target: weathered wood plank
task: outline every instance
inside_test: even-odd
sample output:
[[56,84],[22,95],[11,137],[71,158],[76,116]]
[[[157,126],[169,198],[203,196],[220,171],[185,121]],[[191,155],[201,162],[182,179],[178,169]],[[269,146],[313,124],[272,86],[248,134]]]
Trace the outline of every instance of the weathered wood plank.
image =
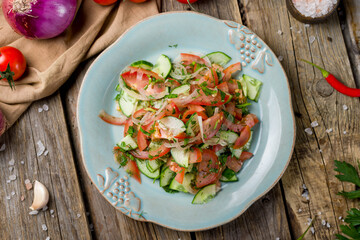
[[[331,91],[322,78],[320,72],[296,60],[302,58],[310,60],[324,66],[350,86],[355,86],[341,32],[340,24],[336,15],[331,18],[323,24],[312,25],[308,28],[291,17],[287,11],[285,1],[252,1],[246,0],[244,3],[247,21],[250,27],[269,44],[276,54],[280,55],[284,58],[283,65],[289,77],[293,98],[294,109],[296,113],[297,135],[295,154],[282,180],[293,237],[299,237],[307,227],[308,218],[319,215],[314,224],[316,239],[334,239],[333,233],[338,230],[339,222],[338,217],[343,216],[349,205],[353,204],[346,201],[340,196],[335,194],[344,188],[334,176],[334,159],[344,160],[354,163],[355,157],[360,154],[359,143],[359,124],[355,116],[360,116],[359,101]],[[319,126],[313,129],[314,134],[310,136],[303,131],[314,121],[318,121]],[[308,187],[310,202],[306,202],[301,196],[304,191],[303,184]],[[330,224],[330,229],[322,225],[322,219]],[[343,111],[343,103],[349,107],[350,111]],[[333,132],[327,134],[326,129],[332,128]],[[346,190],[353,186],[345,185]],[[282,34],[277,34],[280,29]],[[314,41],[308,40],[315,37]],[[323,97],[328,92],[328,96]],[[308,238],[312,238],[311,233]]]
[[80,140],[78,134],[78,127],[76,119],[76,112],[78,95],[83,78],[88,68],[94,59],[94,58],[78,67],[76,72],[71,77],[61,90],[64,94],[62,96],[66,109],[65,114],[70,127],[71,136],[75,151],[79,174],[81,177],[81,184],[84,192],[87,208],[90,213],[90,221],[94,228],[93,236],[97,239],[171,239],[179,239],[190,240],[191,238],[190,233],[182,232],[177,232],[154,224],[141,222],[133,220],[119,212],[112,206],[105,199],[98,191],[89,178],[82,162],[82,157],[80,151]]
[[[3,227],[0,228],[0,235],[2,239],[44,239],[49,236],[53,239],[90,239],[90,233],[85,214],[85,210],[74,164],[61,102],[59,94],[55,94],[51,97],[34,103],[29,109],[0,140],[0,145],[5,142],[6,150],[0,153],[0,169],[2,178],[0,192],[2,197],[0,204],[7,213],[0,216],[0,222]],[[38,180],[47,186],[50,194],[50,199],[47,211],[41,212],[35,216],[29,216],[29,207],[32,203],[33,191],[26,191],[24,183],[25,179]],[[48,155],[37,156],[39,152],[38,140],[42,142],[48,151]],[[49,111],[38,112],[38,108],[45,104],[49,105]],[[8,183],[9,176],[13,174],[17,176],[16,180]],[[8,165],[11,159],[15,160],[15,166]],[[47,225],[47,231],[42,230],[42,224]],[[21,196],[25,197],[25,201],[20,201]],[[50,214],[50,210],[54,210],[54,215]],[[8,167],[13,167],[12,172]],[[11,191],[15,193],[12,197]],[[9,195],[11,199],[7,199]]]
[[[282,239],[291,239],[289,232],[282,196],[279,184],[275,188],[249,208],[242,216],[231,222],[221,227],[212,230],[195,233],[197,239],[275,239],[279,237]],[[192,5],[198,10],[198,11],[221,19],[232,20],[241,23],[241,17],[238,2],[234,0],[228,1],[223,0],[221,1],[210,0],[206,1],[200,1]],[[178,3],[175,1],[162,1],[162,11],[184,10],[189,8],[188,6]]]
[[345,41],[350,59],[355,79],[358,89],[360,86],[360,10],[359,12],[360,6],[360,1],[356,0],[348,0],[342,2],[345,7],[345,12],[346,18],[346,24],[341,26],[343,30],[344,36]]

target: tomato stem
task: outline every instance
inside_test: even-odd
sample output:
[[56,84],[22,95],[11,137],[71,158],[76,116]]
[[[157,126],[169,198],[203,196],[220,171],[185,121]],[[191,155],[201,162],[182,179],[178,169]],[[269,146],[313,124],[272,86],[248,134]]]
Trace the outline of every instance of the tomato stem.
[[10,64],[9,62],[5,71],[0,71],[0,75],[1,79],[6,79],[8,81],[9,85],[12,90],[15,90],[15,83],[13,79],[13,76],[16,74],[10,70]]

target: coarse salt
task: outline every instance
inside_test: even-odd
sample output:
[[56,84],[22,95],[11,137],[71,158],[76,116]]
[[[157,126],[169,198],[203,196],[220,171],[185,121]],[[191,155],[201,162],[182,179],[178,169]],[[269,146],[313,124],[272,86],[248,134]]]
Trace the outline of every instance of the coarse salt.
[[38,148],[37,156],[41,156],[43,154],[45,150],[45,148],[42,142],[40,140],[37,142]]
[[311,124],[311,128],[312,126],[313,128],[319,126],[319,125],[317,121],[313,121]]
[[343,110],[346,110],[344,111],[348,110],[348,106],[344,104],[343,106]]
[[42,208],[42,211],[46,211],[48,208],[47,204],[46,206]]
[[77,218],[80,218],[81,216],[82,215],[78,213],[77,216]]
[[11,196],[6,196],[7,200],[10,200],[11,198]]
[[24,161],[19,162],[23,165],[24,165]]
[[283,61],[284,57],[283,59],[283,56],[279,55],[281,56],[278,56],[278,59],[280,62]]
[[321,224],[325,226],[326,225],[326,221],[324,220],[322,220]]
[[332,226],[327,222],[326,227],[329,228]]
[[43,231],[47,231],[48,230],[46,224],[42,224],[42,229]]
[[280,30],[279,29],[277,33],[279,34],[277,35],[282,35],[284,33]]
[[43,108],[38,108],[38,112],[40,113],[43,112]]
[[51,215],[54,214],[54,210],[51,209],[50,212]]
[[42,108],[43,108],[44,111],[48,111],[49,109],[48,105],[46,104],[44,104]]
[[321,215],[323,213],[319,211],[318,214],[319,215]]
[[48,151],[47,149],[44,153],[44,156],[47,156],[49,152]]
[[45,240],[49,240],[52,239],[48,236],[48,238],[47,236]]
[[331,127],[330,129],[326,129],[327,134],[328,133],[331,133],[333,130]]
[[298,210],[299,213],[303,211],[302,210],[300,207]]
[[309,39],[310,44],[312,44],[315,40],[316,39],[315,36],[310,36]]
[[5,150],[6,146],[6,144],[3,144],[0,148],[0,152]]
[[13,196],[16,194],[13,190],[11,193],[12,197]]
[[29,212],[29,215],[37,215],[38,213],[38,211],[36,210],[32,210],[34,211]]
[[12,172],[14,168],[15,167],[9,167],[9,171]]
[[308,135],[312,135],[313,133],[314,132],[310,129],[312,128],[307,128],[304,130]]
[[9,178],[9,180],[13,181],[16,180],[17,176],[16,178],[16,175],[10,175]]
[[311,227],[310,230],[313,235],[315,232],[315,231],[314,227]]
[[345,131],[343,131],[343,134],[347,134],[347,132]]
[[314,18],[323,16],[330,12],[334,7],[334,6],[337,2],[337,0],[311,0],[313,1],[305,0],[292,0],[295,7],[300,13],[306,17],[309,17]]
[[304,27],[306,28],[310,27],[310,24],[305,24]]
[[10,167],[11,166],[14,166],[15,162],[14,158],[13,160],[12,158],[9,162]]

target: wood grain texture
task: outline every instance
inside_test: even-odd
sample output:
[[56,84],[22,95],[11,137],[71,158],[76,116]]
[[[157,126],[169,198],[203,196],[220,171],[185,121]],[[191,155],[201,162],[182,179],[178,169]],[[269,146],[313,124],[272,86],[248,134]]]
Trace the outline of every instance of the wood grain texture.
[[77,122],[76,117],[77,101],[80,88],[84,75],[94,59],[94,58],[84,63],[83,63],[71,77],[67,83],[61,90],[64,94],[62,96],[66,110],[65,114],[69,125],[72,140],[76,155],[77,164],[85,197],[85,203],[89,212],[90,212],[89,220],[94,227],[93,236],[96,239],[127,239],[132,240],[137,239],[141,240],[150,239],[175,239],[190,240],[191,238],[190,233],[183,232],[179,232],[162,227],[155,224],[140,222],[132,219],[119,212],[112,206],[105,199],[99,192],[88,177],[86,170],[82,162],[82,157],[80,151],[80,142]]
[[[294,110],[296,114],[297,134],[295,153],[287,170],[282,180],[293,237],[298,238],[307,228],[308,219],[318,216],[314,224],[315,236],[308,235],[307,239],[333,239],[340,223],[338,218],[345,215],[347,208],[353,205],[353,202],[348,202],[336,193],[344,189],[349,190],[353,185],[342,185],[334,176],[334,159],[345,160],[355,164],[355,157],[360,155],[360,144],[359,123],[356,116],[360,116],[359,100],[342,95],[334,91],[329,91],[326,97],[322,96],[327,87],[319,71],[314,70],[311,66],[297,60],[300,59],[307,59],[327,69],[343,80],[349,86],[355,86],[338,19],[336,14],[324,23],[307,27],[290,16],[285,6],[285,1],[272,0],[274,1],[246,0],[244,4],[247,20],[250,28],[266,41],[276,54],[284,58],[282,63],[289,77],[293,99]],[[313,121],[317,121],[320,125],[313,129],[314,135],[307,135],[304,131]],[[304,191],[303,184],[308,188],[310,201],[301,196]],[[322,225],[322,219],[330,224],[330,229]],[[346,111],[342,110],[345,103],[351,110]],[[330,134],[325,131],[330,128],[334,129]],[[279,29],[283,34],[278,34]],[[309,41],[314,37],[315,41]]]
[[[37,102],[32,105],[5,135],[0,138],[0,145],[5,142],[6,150],[0,153],[0,169],[1,173],[0,204],[5,213],[0,215],[0,233],[1,239],[44,239],[49,236],[53,239],[89,239],[90,235],[81,193],[70,144],[59,93],[51,97]],[[27,192],[24,182],[27,178],[31,181],[38,180],[47,186],[50,194],[49,209],[34,216],[29,216],[30,208],[33,198],[33,190]],[[45,155],[37,156],[40,147],[36,144],[39,140],[43,143],[49,153]],[[49,106],[50,111],[39,113],[38,108],[45,104]],[[10,175],[17,175],[17,180],[7,183]],[[14,168],[11,172],[9,163],[11,159],[15,160]],[[46,224],[48,231],[42,230],[42,224]],[[53,218],[50,214],[50,210],[55,210]],[[20,200],[22,196],[26,197],[24,201]],[[7,199],[8,195],[12,199]]]

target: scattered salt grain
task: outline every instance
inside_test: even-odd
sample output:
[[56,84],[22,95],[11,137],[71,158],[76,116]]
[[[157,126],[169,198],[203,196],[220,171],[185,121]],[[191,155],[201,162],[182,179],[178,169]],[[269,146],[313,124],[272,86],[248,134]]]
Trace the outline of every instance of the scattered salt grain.
[[307,200],[309,200],[309,194],[308,190],[304,190],[301,196],[305,198]]
[[310,129],[312,128],[307,128],[304,130],[308,135],[312,135],[313,133],[314,132]]
[[36,210],[32,210],[34,211],[29,212],[29,215],[37,215],[38,213],[38,211]]
[[47,156],[49,152],[48,151],[47,149],[44,153],[44,156]]
[[332,226],[327,222],[326,227],[329,228]]
[[281,56],[278,56],[278,59],[280,62],[283,61],[284,57],[283,59],[283,56],[279,55]]
[[321,215],[323,213],[319,211],[318,214],[319,215]]
[[42,211],[46,211],[48,208],[48,206],[46,206],[42,208]]
[[28,179],[27,179],[23,182],[26,184],[30,183],[31,181]]
[[326,221],[324,220],[322,220],[321,224],[325,226],[326,225]]
[[38,148],[37,156],[41,156],[43,154],[45,150],[45,148],[42,142],[40,140],[37,142]]
[[80,218],[81,216],[82,215],[78,213],[77,216],[77,218]]
[[310,24],[305,24],[304,27],[306,28],[310,27]]
[[333,129],[331,127],[330,129],[326,129],[326,132],[329,133],[333,132]]
[[20,198],[21,201],[24,201],[25,200],[25,196],[23,194]]
[[12,172],[14,168],[15,167],[9,167],[9,171]]
[[16,175],[10,175],[9,178],[9,180],[13,181],[16,180],[17,176],[16,178]]
[[24,165],[24,161],[19,162],[23,165]]
[[313,121],[311,124],[311,128],[312,126],[313,128],[319,126],[319,125],[317,121]]
[[49,240],[52,239],[48,236],[48,238],[47,236],[45,240]]
[[307,225],[310,225],[312,221],[311,217],[310,219],[309,217],[307,220]]
[[310,44],[312,44],[315,40],[316,39],[315,36],[310,36],[309,39]]
[[10,167],[11,166],[14,166],[15,162],[14,158],[13,160],[12,158],[9,162]]
[[290,27],[290,30],[294,29],[292,28],[294,27]]
[[4,143],[0,148],[0,152],[5,150],[6,146]]
[[5,181],[8,183],[9,183],[12,181],[10,180]]
[[306,17],[316,18],[327,14],[328,13],[334,8],[334,5],[338,2],[335,0],[317,0],[313,1],[303,0],[293,0],[293,3],[295,7],[300,13]]
[[302,210],[300,207],[298,210],[299,213],[303,211]]
[[280,35],[282,35],[284,33],[280,30],[278,30],[277,34]]
[[51,209],[50,212],[51,215],[54,214],[54,210]]
[[38,112],[40,113],[43,112],[43,108],[38,108]]
[[322,153],[323,152],[322,149],[319,149],[319,153]]
[[48,111],[49,109],[48,105],[46,104],[45,103],[42,107],[44,111]]
[[6,199],[9,200],[11,199],[11,196],[6,196]]
[[278,237],[274,240],[280,240],[280,238]]
[[16,194],[13,190],[11,193],[12,197],[13,196]]
[[338,216],[340,217],[337,219],[341,220],[342,218],[342,216]]
[[303,184],[302,187],[304,190],[307,190],[307,188],[305,184]]
[[302,32],[301,28],[300,30],[297,31],[297,33],[301,34]]
[[344,111],[348,110],[348,106],[344,104],[343,106],[343,110],[346,110]]
[[343,134],[347,134],[347,132],[345,131],[343,131]]
[[47,231],[48,230],[46,224],[42,224],[42,229],[43,231]]
[[310,230],[313,235],[315,232],[315,231],[314,227],[311,227]]

